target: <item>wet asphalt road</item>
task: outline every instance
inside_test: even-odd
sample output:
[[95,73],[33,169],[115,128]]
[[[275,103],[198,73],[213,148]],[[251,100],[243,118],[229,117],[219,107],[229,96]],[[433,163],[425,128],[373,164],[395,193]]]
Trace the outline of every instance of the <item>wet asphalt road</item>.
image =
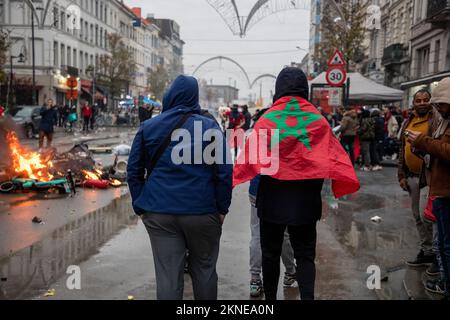
[[[0,299],[116,299],[125,300],[130,294],[136,299],[155,299],[155,278],[150,242],[141,221],[132,212],[128,192],[125,187],[104,192],[86,190],[80,197],[83,201],[73,199],[59,200],[29,200],[25,206],[48,206],[50,213],[45,226],[31,225],[29,210],[20,205],[8,210],[10,214],[5,216],[5,211],[0,209],[0,241],[2,248],[2,257],[9,247],[14,248],[12,254],[0,260]],[[417,253],[417,236],[412,216],[409,209],[408,195],[397,186],[395,168],[386,168],[381,172],[359,173],[363,187],[359,193],[336,201],[329,194],[328,187],[323,192],[324,210],[323,218],[319,225],[317,259],[317,273],[316,294],[318,299],[376,299],[380,297],[391,299],[407,299],[401,285],[402,279],[392,270],[405,270],[404,261]],[[249,299],[249,274],[248,270],[250,230],[250,209],[246,185],[235,188],[231,211],[224,225],[218,266],[220,299]],[[389,279],[377,293],[366,288],[367,267],[371,265],[379,265],[384,274],[390,275]],[[66,270],[69,265],[79,265],[81,269],[81,290],[67,290],[66,285]],[[298,299],[298,290],[294,288],[283,289],[280,285],[279,299]],[[192,289],[190,278],[185,275],[185,299],[192,299]],[[55,289],[55,297],[43,297],[47,289]],[[377,214],[383,220],[379,223],[374,223],[369,220]],[[56,219],[54,214],[58,207],[63,211]],[[78,211],[74,215],[67,212],[74,206]],[[33,236],[28,238],[30,228]]]

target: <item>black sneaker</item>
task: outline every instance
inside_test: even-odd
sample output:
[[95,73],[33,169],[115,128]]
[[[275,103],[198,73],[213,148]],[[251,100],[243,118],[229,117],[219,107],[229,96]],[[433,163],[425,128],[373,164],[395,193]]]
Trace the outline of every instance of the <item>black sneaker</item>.
[[296,280],[296,276],[295,274],[285,273],[284,277],[283,284],[285,288],[291,287],[295,284]]
[[432,277],[441,275],[440,274],[440,270],[439,265],[436,258],[436,260],[431,264],[431,266],[427,268],[426,273],[428,275]]
[[417,256],[417,257],[415,260],[406,262],[408,266],[414,267],[427,266],[432,264],[436,258],[435,255],[425,255],[423,251],[421,250]]
[[439,278],[440,279],[427,280],[425,284],[425,289],[430,292],[436,294],[444,296],[445,294],[445,284],[443,280]]

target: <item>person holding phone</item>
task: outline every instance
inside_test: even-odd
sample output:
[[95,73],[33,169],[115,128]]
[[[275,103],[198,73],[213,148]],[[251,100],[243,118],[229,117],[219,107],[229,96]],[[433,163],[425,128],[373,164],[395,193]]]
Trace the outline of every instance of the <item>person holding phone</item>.
[[423,211],[420,203],[421,191],[427,184],[425,176],[424,160],[416,154],[406,136],[407,130],[414,130],[426,135],[431,135],[432,130],[436,127],[439,116],[430,104],[431,95],[429,91],[425,89],[420,89],[415,95],[413,101],[413,111],[410,116],[404,123],[401,129],[401,143],[398,168],[398,180],[401,188],[409,193],[411,200],[411,208],[416,225],[420,240],[420,249],[417,257],[413,260],[407,261],[408,265],[414,267],[427,266],[431,264],[437,264],[436,257],[433,251],[432,246],[433,238],[432,223],[423,218]]
[[58,113],[56,108],[52,99],[48,99],[47,104],[43,107],[41,109],[40,113],[42,117],[40,122],[39,129],[39,149],[43,149],[45,137],[47,140],[47,148],[51,147],[52,143],[54,130],[54,126],[57,125],[58,118],[57,117]]

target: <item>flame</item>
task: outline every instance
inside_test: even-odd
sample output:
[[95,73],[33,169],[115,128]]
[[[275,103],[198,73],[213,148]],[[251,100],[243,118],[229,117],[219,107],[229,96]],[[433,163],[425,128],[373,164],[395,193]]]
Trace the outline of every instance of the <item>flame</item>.
[[85,170],[82,170],[83,174],[85,175],[85,179],[92,180],[100,180],[100,178],[98,174],[98,173]]
[[110,181],[110,185],[114,187],[120,187],[122,184],[122,182],[116,179],[111,179]]
[[6,137],[8,145],[12,159],[12,164],[14,172],[19,176],[23,178],[27,178],[41,181],[45,182],[50,181],[55,177],[49,173],[48,169],[53,167],[53,163],[50,161],[46,161],[42,159],[39,153],[29,151],[25,147],[21,146],[17,137],[16,133],[12,132],[8,132]]

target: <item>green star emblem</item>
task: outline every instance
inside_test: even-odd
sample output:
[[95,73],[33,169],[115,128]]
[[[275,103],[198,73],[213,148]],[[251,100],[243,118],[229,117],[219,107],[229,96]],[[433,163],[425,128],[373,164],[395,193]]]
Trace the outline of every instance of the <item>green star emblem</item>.
[[[264,115],[263,118],[269,119],[277,125],[276,129],[280,130],[279,143],[288,137],[291,136],[295,138],[304,144],[308,150],[312,151],[310,138],[306,127],[322,118],[322,116],[310,112],[302,111],[300,106],[297,100],[294,97],[286,106],[284,110],[277,110]],[[274,136],[272,136],[271,149],[275,146],[277,142]]]

